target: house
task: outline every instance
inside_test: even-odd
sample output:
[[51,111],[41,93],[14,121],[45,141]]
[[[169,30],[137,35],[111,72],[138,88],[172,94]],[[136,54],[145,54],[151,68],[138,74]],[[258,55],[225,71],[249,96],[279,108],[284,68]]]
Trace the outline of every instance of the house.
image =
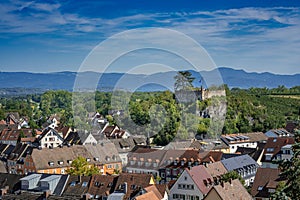
[[26,191],[34,193],[39,193],[47,191],[48,193],[52,195],[61,196],[65,188],[66,183],[69,177],[69,175],[59,175],[55,174],[51,175],[47,174],[32,173],[20,179],[21,183],[21,191]]
[[0,136],[0,143],[6,144],[17,145],[18,142],[26,143],[28,144],[32,144],[32,143],[36,138],[35,139],[35,134],[32,129],[23,128],[21,129],[14,129],[6,128],[8,129],[3,129]]
[[227,145],[230,147],[230,152],[228,153],[235,153],[238,147],[246,147],[255,148],[257,147],[259,142],[265,141],[267,140],[267,136],[266,136],[261,132],[255,132],[253,133],[237,134],[221,135],[220,139]]
[[80,144],[84,145],[89,144],[97,144],[97,140],[95,138],[92,134],[91,132],[78,132],[78,133],[80,140]]
[[11,113],[7,113],[6,120],[6,124],[13,125],[11,124],[19,125],[20,116],[18,112],[9,112]]
[[252,188],[251,189],[251,194],[254,199],[261,200],[266,200],[270,199],[271,194],[275,192],[276,188],[279,183],[279,182],[284,181],[279,175],[280,174],[280,170],[279,169],[271,168],[259,168],[257,171]]
[[296,143],[293,137],[275,137],[273,138],[268,138],[267,142],[264,148],[264,151],[262,159],[262,167],[267,168],[277,168],[278,166],[278,164],[273,163],[273,161],[278,160],[286,159],[290,159],[291,158],[293,154],[292,149],[292,144]]
[[[176,178],[178,174],[182,172],[184,166],[191,162],[191,158],[193,158],[191,165],[197,162],[200,164],[200,162],[198,159],[198,150],[158,150],[146,148],[140,148],[139,151],[132,152],[128,154],[128,163],[125,170],[130,173],[145,173],[152,174],[156,179],[159,175],[162,178],[167,180],[167,174],[169,170],[174,167],[171,164],[175,162],[174,166],[176,167]],[[182,157],[186,152],[186,156],[188,153],[193,152],[189,159]],[[175,173],[175,168],[170,175],[171,176],[175,176],[173,173]],[[172,178],[168,177],[168,181]]]
[[131,135],[127,132],[128,131],[122,130],[116,125],[111,125],[113,126],[106,126],[101,132],[101,134],[105,135],[107,139],[108,138],[110,139],[123,138],[127,138]]
[[203,199],[205,195],[209,192],[213,185],[213,177],[206,171],[204,166],[201,165],[190,168],[186,168],[174,184],[170,190],[170,194],[169,199],[172,200],[191,199],[198,200]]
[[264,149],[265,144],[266,146],[266,142],[262,142],[258,143],[258,144],[256,148],[242,147],[238,147],[236,153],[237,154],[246,155],[246,154],[253,158],[259,165],[262,165],[261,158],[262,160]]
[[118,173],[122,171],[122,162],[120,157],[113,143],[111,143],[108,139],[107,141],[103,141],[100,143],[96,145],[83,145],[86,149],[91,155],[94,160],[101,163],[99,166],[99,164],[95,165],[99,167],[102,174],[113,174]]
[[55,129],[49,127],[45,129],[44,129],[42,133],[37,139],[38,146],[41,148],[55,148],[61,146],[64,140],[62,135],[58,133]]
[[116,186],[116,181],[117,183],[118,176],[100,175],[94,175],[91,177],[90,184],[90,185],[87,192],[92,198],[99,199],[104,199],[108,197],[109,195],[113,193]]
[[136,146],[145,146],[146,144],[146,138],[144,137],[131,137],[127,138],[124,138],[114,139],[110,141],[115,145],[115,147],[117,150],[121,159],[122,159],[122,165],[125,166],[127,165],[128,161],[128,153],[132,151]]
[[26,161],[26,166],[25,164],[24,166],[25,162],[24,163],[26,156],[30,155],[32,153],[32,149],[34,149],[29,145],[20,143],[15,146],[14,147],[12,151],[7,155],[6,160],[7,165],[7,169],[10,174],[27,174],[28,170],[28,169],[32,169],[30,167],[28,168],[27,164],[29,165]]
[[217,151],[225,153],[230,153],[230,147],[226,144],[225,143],[223,140],[215,140],[211,142],[214,144],[214,145],[212,149],[210,150],[214,151]]
[[[172,156],[167,156],[165,157],[168,159],[164,159],[165,165],[161,164],[159,168],[160,183],[167,183],[172,180],[177,180],[178,176],[183,172],[185,168],[200,165],[202,157],[200,153],[199,155],[199,150],[195,150],[189,149],[191,150],[184,150],[184,152],[180,152],[179,150],[170,150],[166,152],[166,155],[169,153]],[[179,152],[183,154],[173,157],[174,153],[175,153]]]
[[128,199],[132,199],[138,194],[145,188],[149,186],[154,184],[154,179],[152,175],[150,174],[137,174],[127,173],[123,173],[118,176],[115,189],[113,193],[108,196],[107,200],[114,199],[122,199],[126,200]]
[[59,127],[60,121],[60,117],[58,115],[54,114],[54,115],[49,116],[46,121],[42,126],[44,128],[50,128],[54,129]]
[[249,186],[253,183],[254,179],[257,169],[260,166],[248,155],[242,155],[240,156],[234,157],[226,159],[221,161],[224,166],[228,172],[232,171],[236,171],[245,181],[245,185],[248,186]]
[[101,129],[104,129],[102,128],[108,125],[108,123],[107,119],[102,116],[99,112],[90,112],[89,114],[88,112],[88,117],[87,117],[89,124],[93,125],[94,126],[100,126]]
[[109,142],[105,142],[95,145],[76,145],[68,147],[55,148],[51,149],[47,148],[39,149],[33,149],[31,156],[33,160],[35,169],[37,173],[60,174],[65,174],[67,169],[71,168],[72,161],[80,156],[84,157],[90,164],[95,166],[99,169],[102,174],[112,174],[122,169],[122,165],[121,160],[113,144]]
[[231,180],[228,182],[222,182],[221,184],[213,186],[212,188],[204,199],[205,200],[252,200],[252,198],[245,188],[240,182],[238,179],[234,179],[236,180]]

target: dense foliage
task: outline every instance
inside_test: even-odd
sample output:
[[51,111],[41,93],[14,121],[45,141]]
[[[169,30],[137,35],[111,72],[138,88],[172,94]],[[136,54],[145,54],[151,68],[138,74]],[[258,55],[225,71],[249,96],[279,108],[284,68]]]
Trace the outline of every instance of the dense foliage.
[[276,192],[273,196],[272,199],[277,200],[300,200],[300,192],[299,194],[300,188],[300,131],[295,132],[295,142],[296,142],[293,146],[293,152],[294,152],[293,156],[291,160],[287,160],[279,161],[279,168],[282,172],[280,175],[282,179],[287,181],[281,182],[285,184],[280,184]]
[[[222,133],[230,133],[260,131],[266,131],[270,129],[284,127],[287,120],[295,120],[299,119],[300,107],[300,86],[289,89],[281,86],[274,89],[260,88],[240,89],[236,88],[230,89],[226,88],[227,111],[225,123],[223,129],[219,130],[216,126],[223,126],[220,124],[211,124],[211,117],[209,113],[199,115],[199,112],[210,110],[218,110],[218,107],[222,101],[222,98],[208,99],[188,104],[178,103],[173,92],[168,91],[158,92],[136,92],[131,94],[126,92],[118,92],[113,94],[108,92],[85,93],[77,95],[73,93],[65,91],[48,91],[42,94],[29,95],[21,97],[0,98],[0,119],[4,119],[6,113],[16,111],[20,113],[20,116],[26,116],[30,118],[30,126],[34,128],[40,128],[50,114],[58,114],[62,125],[74,126],[76,125],[84,129],[90,128],[84,120],[90,112],[97,111],[104,116],[112,123],[116,123],[123,128],[134,134],[154,135],[154,144],[163,145],[174,139],[175,136],[182,139],[186,139],[198,135],[205,137],[214,137]],[[108,111],[113,110],[124,109],[124,105],[129,107],[120,115],[115,115]],[[114,104],[112,107],[112,95]]]
[[93,165],[90,165],[86,159],[86,158],[79,156],[77,159],[73,160],[72,164],[71,165],[71,169],[70,167],[67,171],[67,173],[71,175],[84,176],[90,176],[94,174],[99,174],[99,169]]

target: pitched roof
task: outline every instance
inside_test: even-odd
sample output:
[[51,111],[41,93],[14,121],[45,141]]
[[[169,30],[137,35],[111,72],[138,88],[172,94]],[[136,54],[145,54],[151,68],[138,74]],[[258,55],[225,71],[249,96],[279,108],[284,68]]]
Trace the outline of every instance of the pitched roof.
[[91,177],[89,176],[81,176],[79,179],[79,176],[69,176],[69,178],[66,184],[65,189],[63,193],[63,196],[81,196],[86,193],[87,193],[88,190]]
[[6,164],[2,161],[0,159],[0,173],[7,173],[6,166]]
[[269,188],[276,189],[276,187],[280,180],[281,181],[283,180],[279,177],[280,171],[279,169],[269,168],[258,168],[256,174],[253,185],[251,189],[251,195],[254,197],[259,197],[266,198],[270,197],[270,193],[268,191]]
[[105,197],[112,193],[113,193],[118,177],[119,176],[101,175],[93,175],[91,179],[89,188],[88,189],[88,193],[92,195],[94,195],[94,197],[98,196],[101,200],[102,197]]
[[209,199],[209,195],[214,189],[222,200],[228,200],[239,199],[248,200],[252,200],[252,198],[251,196],[240,182],[238,179],[235,179],[230,182],[226,182],[221,185],[222,184],[214,186],[207,196],[203,199]]
[[245,143],[246,142],[256,142],[263,141],[267,140],[267,136],[264,133],[260,132],[254,132],[252,133],[241,133],[235,134],[221,135],[221,140],[222,140],[227,144]]
[[[295,143],[295,139],[292,137],[277,137],[273,138],[268,138],[266,145],[264,147],[264,155],[268,154],[272,154],[272,158],[278,154],[281,150],[282,147],[288,144],[293,144]],[[263,156],[262,161],[265,161],[265,157],[264,158]]]
[[149,186],[143,189],[147,192],[144,194],[140,195],[135,198],[137,200],[146,200],[150,199],[155,200],[161,200],[163,197],[155,185],[150,185],[152,186]]
[[74,131],[70,132],[67,136],[68,137],[65,137],[63,144],[73,144],[71,145],[75,144],[75,145],[80,143],[81,140],[80,139],[78,132],[72,132]]
[[283,128],[279,129],[273,129],[266,132],[265,135],[268,137],[288,137],[292,135],[292,134],[285,129]]
[[149,186],[151,181],[153,178],[154,177],[150,174],[143,174],[125,173],[121,173],[118,177],[118,179],[116,185],[116,191],[118,191],[124,183],[127,183],[127,192],[124,197],[123,199],[126,199],[134,197],[140,190]]
[[199,141],[193,141],[190,140],[186,141],[175,141],[171,142],[162,149],[167,150],[174,149],[178,150],[193,149],[201,149],[201,145]]
[[119,153],[126,153],[132,150],[137,145],[144,144],[142,143],[146,144],[146,139],[142,137],[131,137],[127,138],[123,138],[113,139],[110,141],[113,142]]
[[211,163],[206,165],[206,168],[205,168],[209,174],[213,177],[217,177],[222,175],[226,173],[227,173],[227,171],[225,167],[224,166],[221,161],[219,161],[217,162]]
[[217,151],[209,151],[201,161],[203,163],[208,163],[220,161],[222,158],[223,152]]
[[23,134],[24,136],[24,138],[35,138],[31,136],[33,135],[32,129],[22,128],[24,129],[14,129],[6,128],[8,129],[3,129],[0,136],[0,140],[11,141],[17,141],[19,138],[20,134]]
[[42,133],[37,140],[39,141],[44,137],[50,132],[52,132],[54,134],[62,141],[65,140],[63,138],[56,130],[49,127],[48,127],[44,129]]
[[19,179],[23,177],[22,175],[12,174],[4,173],[0,173],[0,189],[5,188],[3,187],[9,186],[9,191],[15,191],[20,189],[20,183]]
[[9,112],[11,113],[7,113],[7,117],[8,117],[12,120],[13,120],[16,125],[19,121],[20,120],[20,116],[18,112]]
[[[190,160],[191,158],[195,160],[200,159],[200,156],[198,150],[158,150],[154,151],[151,149],[143,149],[147,152],[138,153],[134,152],[128,154],[128,162],[129,160],[127,167],[134,168],[156,169],[163,168],[169,165],[175,160],[182,160],[180,159]],[[129,161],[137,161],[133,163]],[[157,163],[154,167],[153,163]]]
[[221,161],[226,169],[229,171],[236,170],[240,168],[245,168],[243,167],[248,166],[253,165],[258,166],[258,165],[255,160],[254,160],[248,155],[242,155],[240,156],[234,157],[226,159]]
[[212,183],[213,181],[213,177],[208,173],[203,165],[199,165],[199,166],[192,167],[191,169],[186,169],[187,172],[193,180],[199,189],[203,194],[207,194],[211,188],[204,183],[207,182],[209,183],[209,179]]
[[[90,160],[89,162],[93,164],[97,164],[121,162],[121,160],[117,152],[114,148],[113,144],[109,143],[102,143],[104,144],[90,145],[91,144],[85,145],[76,145],[68,147],[58,148],[48,149],[50,148],[44,148],[40,150],[35,148],[32,153],[32,158],[34,162],[35,166],[37,170],[42,169],[58,168],[71,166],[71,163],[67,161],[71,160],[71,161],[81,156]],[[63,163],[59,163],[59,161],[63,161]],[[50,166],[49,162],[52,162]]]
[[134,198],[136,200],[149,200],[147,199],[156,200],[160,200],[162,199],[157,196],[156,195],[153,191],[148,191],[150,192],[145,193]]

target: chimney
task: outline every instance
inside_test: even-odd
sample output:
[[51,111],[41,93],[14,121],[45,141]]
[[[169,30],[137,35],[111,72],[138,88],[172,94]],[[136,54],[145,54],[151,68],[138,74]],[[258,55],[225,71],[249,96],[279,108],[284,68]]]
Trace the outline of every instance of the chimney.
[[81,175],[78,175],[78,182],[81,183],[82,181],[82,179]]
[[127,182],[124,182],[124,192],[126,195],[128,190],[128,186]]
[[91,198],[90,195],[91,194],[85,193],[87,194],[83,194],[82,198],[83,200],[87,200]]
[[223,180],[222,182],[221,180],[221,185],[223,189],[225,185]]
[[49,195],[50,197],[51,191],[49,190],[45,190],[47,191],[44,191],[43,195],[45,199],[48,199]]
[[7,194],[9,189],[9,186],[6,186],[0,190],[1,194],[0,192],[0,196],[3,196]]
[[229,181],[230,185],[233,186],[232,182],[232,178],[230,178]]

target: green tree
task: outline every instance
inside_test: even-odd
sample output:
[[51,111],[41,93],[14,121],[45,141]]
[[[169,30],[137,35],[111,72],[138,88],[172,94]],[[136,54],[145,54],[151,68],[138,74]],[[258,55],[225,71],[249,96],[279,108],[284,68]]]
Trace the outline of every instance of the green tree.
[[233,180],[235,179],[239,179],[239,180],[243,185],[245,184],[245,180],[235,171],[231,171],[221,176],[221,181],[227,182],[231,180],[229,179]]
[[275,194],[274,194],[272,199],[277,200],[281,200],[285,199],[290,200],[300,200],[300,147],[300,131],[296,131],[295,136],[295,143],[292,148],[294,153],[292,158],[289,160],[280,161],[279,164],[279,169],[281,169],[282,173],[280,174],[281,178],[285,179],[287,180],[284,186],[282,185],[279,187]]
[[71,175],[84,176],[89,176],[94,174],[98,174],[99,173],[99,169],[93,165],[92,165],[83,157],[80,156],[72,162],[71,167],[71,168],[67,170],[67,173]]
[[192,76],[191,72],[187,71],[179,71],[175,77],[174,76],[175,81],[175,85],[174,86],[175,90],[179,91],[180,90],[184,90],[189,89],[193,87],[193,84],[192,84],[195,78],[193,77]]

